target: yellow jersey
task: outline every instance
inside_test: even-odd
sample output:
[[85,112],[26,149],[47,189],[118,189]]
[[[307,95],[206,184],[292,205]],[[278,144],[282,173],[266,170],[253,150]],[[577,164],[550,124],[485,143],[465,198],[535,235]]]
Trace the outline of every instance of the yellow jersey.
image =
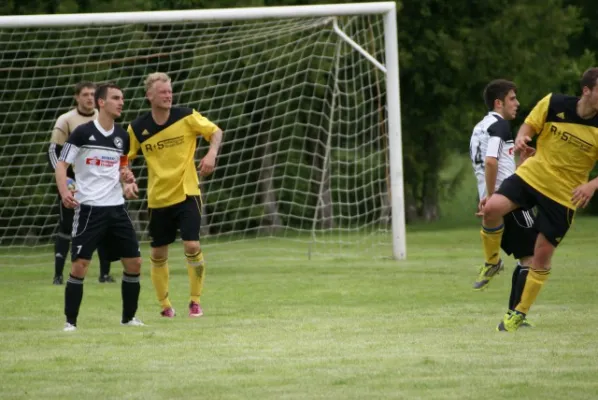
[[536,154],[528,159],[516,170],[516,174],[520,176],[525,182],[544,195],[562,205],[575,210],[575,205],[571,202],[572,192],[578,186],[588,182],[589,174],[593,168],[598,158],[598,116],[588,119],[582,119],[576,112],[578,97],[555,94],[549,94],[537,104],[526,119],[525,123],[531,126],[539,135],[537,141]]
[[185,200],[187,195],[200,195],[199,182],[194,159],[198,135],[203,136],[206,140],[210,141],[213,134],[220,128],[194,109],[188,108],[172,107],[167,122],[163,125],[158,125],[153,119],[151,112],[145,113],[131,123],[128,128],[130,143],[129,159],[135,159],[140,149],[145,159],[148,170],[148,208],[161,208],[176,204]]

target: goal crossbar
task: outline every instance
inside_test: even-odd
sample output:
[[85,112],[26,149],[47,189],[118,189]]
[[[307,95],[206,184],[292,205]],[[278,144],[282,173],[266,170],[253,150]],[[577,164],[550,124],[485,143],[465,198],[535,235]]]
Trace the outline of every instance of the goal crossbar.
[[279,18],[320,17],[331,16],[343,16],[365,14],[383,14],[396,11],[396,6],[395,2],[375,2],[373,3],[365,3],[301,6],[256,7],[220,9],[189,10],[104,13],[63,14],[47,15],[7,16],[0,16],[0,28],[8,28],[66,26],[74,26],[97,25],[147,23],[161,23],[195,21],[225,21]]

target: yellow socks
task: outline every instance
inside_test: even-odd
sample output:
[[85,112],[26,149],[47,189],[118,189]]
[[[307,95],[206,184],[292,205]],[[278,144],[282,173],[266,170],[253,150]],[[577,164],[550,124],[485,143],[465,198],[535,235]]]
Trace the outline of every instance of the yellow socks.
[[172,307],[168,296],[169,280],[169,269],[167,259],[154,259],[150,257],[151,271],[151,277],[152,281],[156,294],[158,300],[163,309]]
[[502,224],[495,228],[488,228],[483,226],[480,232],[482,240],[485,256],[485,262],[491,264],[498,264],[500,257],[500,247],[503,231],[504,233],[504,224]]
[[202,291],[205,274],[205,263],[202,252],[200,251],[195,254],[185,254],[187,261],[187,268],[190,287],[190,301],[197,303],[200,303],[200,298]]
[[[154,259],[150,257],[151,269],[151,278],[156,294],[158,300],[163,309],[172,307],[170,302],[168,290],[169,286],[169,268],[167,259]],[[205,264],[202,252],[201,251],[195,254],[185,254],[187,261],[187,268],[190,287],[190,300],[199,304],[205,275]]]
[[525,314],[527,314],[531,306],[535,301],[539,292],[544,284],[548,278],[550,274],[550,270],[546,271],[539,271],[530,269],[526,280],[520,303],[516,306],[515,310]]

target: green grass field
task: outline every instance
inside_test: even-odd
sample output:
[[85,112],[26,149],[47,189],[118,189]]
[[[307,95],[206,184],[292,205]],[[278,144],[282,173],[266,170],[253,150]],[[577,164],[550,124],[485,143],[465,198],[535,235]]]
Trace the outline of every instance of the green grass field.
[[[238,262],[226,263],[210,262],[203,301],[205,316],[191,321],[186,315],[187,279],[183,264],[172,265],[171,296],[179,314],[174,320],[160,319],[146,265],[138,315],[148,326],[141,328],[120,327],[120,285],[102,285],[97,282],[97,267],[93,265],[88,276],[77,333],[62,333],[63,287],[51,286],[51,265],[39,267],[16,264],[0,269],[1,310],[0,319],[0,399],[480,399],[592,399],[598,395],[598,320],[596,250],[596,219],[579,218],[555,258],[553,274],[529,316],[537,327],[508,334],[494,331],[505,310],[514,262],[509,259],[507,271],[494,280],[487,291],[479,293],[470,289],[481,255],[477,226],[438,230],[413,228],[408,235],[408,261],[373,260],[370,256],[358,259],[276,261],[248,242],[237,248],[231,243],[230,253],[238,252]],[[264,253],[260,263],[245,253]]]

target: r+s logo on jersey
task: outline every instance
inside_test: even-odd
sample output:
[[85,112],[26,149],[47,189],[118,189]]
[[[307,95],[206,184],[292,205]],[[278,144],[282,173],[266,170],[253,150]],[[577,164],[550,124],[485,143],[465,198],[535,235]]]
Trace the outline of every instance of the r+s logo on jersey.
[[85,160],[86,165],[89,165],[101,167],[112,167],[115,165],[119,164],[120,161],[120,157],[116,157],[104,156],[99,157],[95,156],[96,157],[90,157]]
[[588,153],[592,150],[593,144],[586,141],[580,138],[569,132],[559,129],[557,126],[553,125],[549,128],[553,136],[558,138],[569,145],[571,145],[579,149],[580,151]]
[[161,140],[154,144],[149,143],[145,144],[145,151],[148,152],[159,150],[166,148],[170,148],[178,146],[185,143],[185,136],[179,136],[177,137]]

